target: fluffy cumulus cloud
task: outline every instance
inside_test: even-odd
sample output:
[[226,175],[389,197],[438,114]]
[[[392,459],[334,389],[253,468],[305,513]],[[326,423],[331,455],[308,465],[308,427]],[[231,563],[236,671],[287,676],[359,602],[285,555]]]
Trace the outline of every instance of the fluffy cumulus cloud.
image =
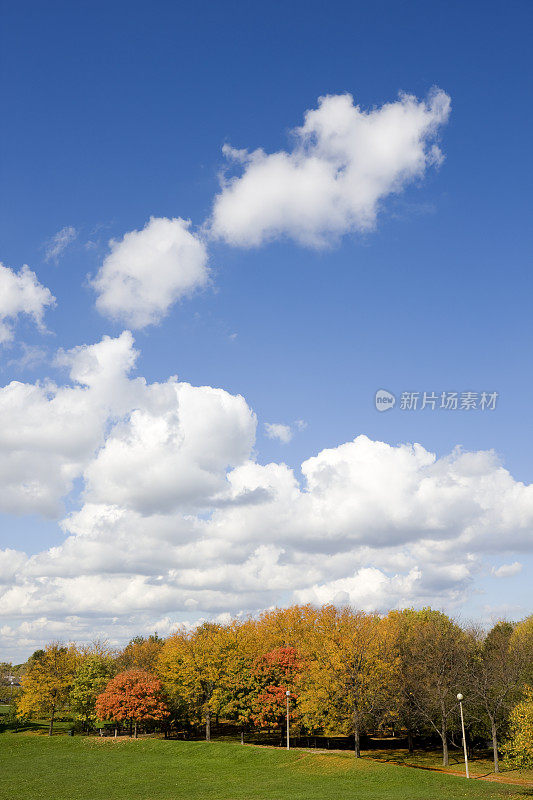
[[134,347],[131,333],[125,332],[117,338],[104,337],[99,343],[59,352],[56,363],[69,370],[70,384],[64,385],[48,382],[33,384],[14,381],[0,389],[0,410],[4,423],[0,431],[0,511],[15,513],[35,512],[50,516],[58,515],[61,500],[69,493],[76,478],[85,477],[85,497],[91,501],[134,509],[144,513],[163,509],[167,511],[187,503],[204,505],[225,489],[227,470],[240,464],[249,457],[255,438],[255,418],[242,397],[209,387],[193,387],[172,377],[164,383],[147,385],[143,378],[130,378],[138,354]]
[[[283,463],[259,463],[254,447],[257,418],[242,397],[209,386],[195,387],[174,378],[151,384],[134,374],[137,355],[131,334],[127,333],[59,354],[57,362],[70,373],[66,385],[12,383],[0,390],[0,410],[5,423],[0,432],[0,511],[56,515],[64,534],[61,544],[29,556],[13,546],[0,552],[0,613],[3,638],[20,657],[47,639],[109,636],[114,640],[157,628],[168,632],[177,622],[253,610],[288,602],[348,602],[368,610],[427,603],[448,607],[465,600],[478,574],[486,574],[484,555],[522,551],[530,542],[533,525],[533,487],[514,480],[493,452],[455,452],[439,458],[420,445],[391,445],[360,436],[340,446],[323,450],[302,463],[298,472]],[[61,504],[78,478],[82,486],[75,510],[61,515]],[[518,572],[517,562],[494,569],[496,578]]]
[[128,381],[127,374],[136,359],[131,334],[125,333],[117,339],[105,338],[96,345],[84,346],[59,354],[58,363],[67,366],[70,372],[71,384],[59,386],[51,381],[28,383],[13,381],[0,389],[0,414],[4,423],[0,428],[0,511],[18,514],[37,513],[53,517],[60,512],[62,498],[66,496],[90,459],[103,443],[107,420],[129,408],[142,387],[139,381]]
[[55,299],[49,289],[40,283],[35,273],[25,264],[18,272],[0,263],[0,344],[14,339],[13,324],[20,315],[30,316],[39,328],[43,329],[43,319],[46,308],[55,305]]
[[392,193],[398,193],[410,182],[423,176],[428,167],[440,163],[444,157],[435,141],[440,126],[449,118],[450,98],[442,90],[434,90],[425,102],[404,93],[398,100],[367,111],[360,108],[349,94],[325,96],[319,99],[318,107],[306,112],[303,125],[294,131],[294,146],[292,150],[267,153],[261,148],[250,152],[225,145],[224,154],[239,170],[241,174],[225,179],[213,206],[211,229],[213,235],[233,245],[256,246],[278,237],[289,237],[304,245],[321,246],[345,233],[370,230],[374,227],[381,201]]
[[144,228],[126,233],[120,241],[110,240],[110,251],[92,282],[93,287],[97,294],[96,306],[103,315],[123,322],[132,328],[139,329],[158,322],[167,314],[171,306],[182,297],[205,285],[208,279],[207,250],[201,239],[190,230],[190,223],[182,219],[151,218]]
[[154,512],[168,512],[181,507],[209,505],[226,487],[226,470],[239,464],[249,457],[255,438],[255,418],[242,397],[235,397],[222,390],[209,387],[193,387],[189,384],[173,381],[160,388],[155,407],[135,409],[124,424],[117,425],[96,457],[86,470],[86,495],[94,502],[115,504],[147,514]]

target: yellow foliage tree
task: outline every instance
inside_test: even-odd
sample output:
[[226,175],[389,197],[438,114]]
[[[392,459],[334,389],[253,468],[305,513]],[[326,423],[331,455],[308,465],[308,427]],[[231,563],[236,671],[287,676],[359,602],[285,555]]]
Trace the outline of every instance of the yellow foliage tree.
[[515,767],[524,768],[533,766],[533,687],[526,686],[524,699],[518,703],[511,712],[509,738],[502,748],[507,763]]
[[210,742],[211,734],[211,716],[220,710],[229,676],[228,663],[232,639],[228,634],[228,629],[216,623],[205,623],[191,632],[183,630],[171,636],[165,643],[158,658],[158,671],[165,689],[171,697],[183,699],[192,710],[205,719],[205,739]]
[[159,654],[163,646],[164,640],[154,633],[147,638],[141,636],[133,638],[124,649],[118,655],[116,661],[116,667],[118,672],[134,669],[140,669],[152,673],[156,671]]
[[68,702],[71,686],[79,658],[78,651],[73,644],[65,646],[58,642],[54,642],[47,645],[44,651],[39,651],[29,662],[28,669],[21,682],[21,695],[17,703],[17,717],[22,718],[33,718],[45,715],[49,720],[49,735],[52,735],[55,716],[58,712],[65,708]]
[[333,606],[324,606],[318,611],[314,626],[309,632],[303,651],[309,661],[299,700],[299,709],[305,723],[314,728],[322,728],[326,733],[353,733],[355,757],[360,757],[360,739],[365,726],[372,716],[386,707],[387,688],[394,672],[394,659],[393,642],[378,616],[345,608],[338,609]]
[[277,647],[291,646],[295,648],[300,652],[304,650],[309,638],[310,631],[312,631],[317,619],[317,608],[309,604],[300,606],[294,605],[287,608],[277,608],[262,613],[257,623],[257,635],[260,654],[264,654]]

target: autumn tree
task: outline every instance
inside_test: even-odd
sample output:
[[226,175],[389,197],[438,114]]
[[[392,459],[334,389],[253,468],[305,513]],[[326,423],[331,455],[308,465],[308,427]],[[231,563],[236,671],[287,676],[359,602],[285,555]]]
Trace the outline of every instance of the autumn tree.
[[253,666],[260,652],[264,649],[264,640],[259,621],[254,619],[232,620],[224,629],[225,646],[224,651],[224,673],[217,689],[217,696],[218,708],[223,711],[226,717],[236,721],[243,729],[252,723],[252,708],[257,689],[257,681],[252,674]]
[[211,719],[213,713],[218,713],[222,708],[229,680],[228,664],[231,640],[225,627],[215,623],[205,623],[192,631],[181,630],[169,638],[162,649],[158,662],[158,669],[166,689],[172,697],[184,699],[192,712],[205,720],[205,739],[210,742],[211,734]]
[[389,633],[392,638],[393,648],[395,656],[396,668],[391,676],[391,681],[389,686],[391,698],[390,705],[398,726],[406,730],[408,750],[410,754],[414,751],[414,737],[415,731],[419,730],[423,721],[419,708],[414,700],[413,669],[413,661],[416,657],[411,638],[413,624],[417,621],[416,613],[411,610],[392,610],[382,622],[389,628]]
[[444,767],[449,765],[448,739],[452,722],[457,718],[457,693],[463,689],[468,680],[468,665],[472,655],[472,641],[462,629],[443,613],[429,609],[424,609],[419,611],[409,610],[404,612],[408,623],[404,629],[405,641],[405,661],[403,668],[404,691],[408,694],[421,717],[441,739]]
[[10,687],[10,677],[13,673],[12,672],[12,666],[11,662],[0,662],[0,696],[3,700],[7,695],[7,687]]
[[115,672],[114,664],[111,657],[90,653],[79,664],[74,675],[70,692],[70,704],[76,718],[82,722],[84,727],[96,722],[97,718],[96,707],[96,700],[98,696],[105,688]]
[[290,705],[293,710],[290,717],[294,717],[294,710],[297,699],[303,661],[295,647],[286,646],[276,648],[256,659],[251,668],[251,676],[255,684],[255,691],[252,697],[251,718],[254,723],[261,727],[283,730],[285,725],[287,691],[290,691]]
[[498,743],[498,735],[501,728],[507,724],[511,709],[519,698],[526,670],[529,665],[529,655],[526,640],[522,637],[514,635],[515,626],[508,622],[500,622],[491,629],[487,635],[475,637],[475,651],[470,662],[469,694],[473,704],[472,712],[477,714],[490,731],[493,753],[494,771],[499,772]]
[[147,721],[163,722],[168,716],[168,707],[163,694],[161,681],[145,671],[134,669],[120,673],[109,681],[104,691],[97,696],[95,707],[95,713],[99,719],[120,722],[126,721],[134,725],[134,734],[137,739],[138,724]]
[[523,699],[513,708],[510,717],[509,736],[502,748],[506,762],[516,768],[528,768],[533,767],[533,688],[526,685]]
[[524,686],[533,686],[533,613],[514,626],[513,634],[511,642],[511,646],[518,649],[523,652],[525,665],[523,676],[523,680]]
[[71,686],[79,658],[79,655],[74,645],[64,646],[57,642],[47,644],[46,649],[35,653],[28,663],[27,671],[21,681],[22,690],[17,705],[17,717],[22,718],[29,718],[37,716],[45,716],[49,718],[49,735],[52,735],[54,722],[57,712],[66,708],[69,699]]
[[317,619],[318,612],[316,606],[308,605],[294,605],[287,608],[277,608],[266,611],[260,615],[257,626],[258,645],[262,654],[282,646],[295,647],[301,654]]
[[148,637],[139,636],[132,639],[124,649],[117,655],[116,662],[116,667],[118,672],[134,669],[141,669],[155,674],[159,655],[164,643],[163,639],[156,632]]
[[300,699],[300,707],[304,720],[312,727],[320,727],[327,731],[341,731],[354,734],[354,755],[360,758],[361,734],[375,712],[385,707],[388,681],[394,669],[393,657],[389,639],[381,625],[378,616],[346,608],[338,609],[333,606],[324,606],[320,610],[309,646],[309,659]]

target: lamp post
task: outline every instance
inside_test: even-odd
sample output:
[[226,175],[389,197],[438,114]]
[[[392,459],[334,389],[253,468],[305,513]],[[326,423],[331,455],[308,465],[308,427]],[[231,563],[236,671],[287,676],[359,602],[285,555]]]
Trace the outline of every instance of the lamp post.
[[460,692],[457,696],[457,700],[459,701],[461,721],[462,731],[463,744],[465,763],[466,774],[466,778],[469,779],[469,772],[467,750],[464,722],[463,711],[462,704],[463,696]]
[[286,694],[286,749],[289,750],[290,748],[289,721],[289,699],[291,694],[288,689],[285,694]]

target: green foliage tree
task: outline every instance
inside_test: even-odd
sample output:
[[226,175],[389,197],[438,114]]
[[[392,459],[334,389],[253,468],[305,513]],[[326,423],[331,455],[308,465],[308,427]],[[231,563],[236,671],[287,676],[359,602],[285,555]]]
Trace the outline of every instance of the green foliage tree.
[[82,722],[85,729],[98,720],[95,708],[97,697],[104,689],[116,671],[111,657],[105,657],[94,654],[90,654],[83,659],[77,668],[73,678],[70,693],[70,704],[76,718]]
[[461,628],[442,612],[426,609],[418,611],[410,609],[403,612],[402,643],[403,649],[400,670],[403,697],[418,713],[425,722],[441,739],[443,755],[443,766],[449,765],[448,740],[451,725],[457,718],[457,693],[463,688],[468,677],[468,667],[472,652],[472,641]]
[[519,698],[524,676],[529,665],[529,655],[527,637],[515,636],[515,625],[508,622],[500,622],[491,629],[487,635],[476,642],[475,650],[469,663],[470,669],[470,693],[473,703],[473,711],[478,713],[482,721],[486,723],[492,741],[494,771],[499,773],[498,740],[499,732],[507,723],[511,709]]

